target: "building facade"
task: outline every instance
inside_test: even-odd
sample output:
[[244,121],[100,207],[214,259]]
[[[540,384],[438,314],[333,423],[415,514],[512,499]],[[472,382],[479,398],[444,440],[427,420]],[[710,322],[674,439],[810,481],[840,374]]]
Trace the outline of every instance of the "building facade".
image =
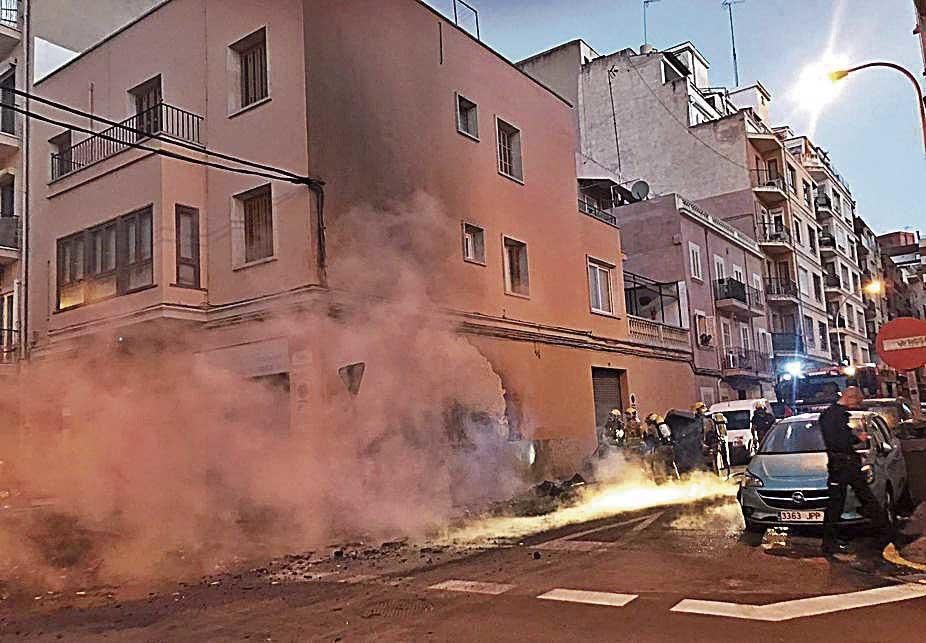
[[657,194],[672,192],[683,194],[718,218],[739,229],[757,243],[765,256],[763,288],[768,302],[768,328],[772,334],[777,374],[796,361],[808,370],[833,364],[830,342],[830,327],[819,240],[822,228],[815,213],[813,179],[806,167],[785,148],[785,135],[769,126],[770,93],[759,83],[729,91],[709,85],[707,60],[688,42],[661,52],[645,46],[640,52],[629,49],[601,56],[582,41],[573,41],[520,62],[520,67],[556,90],[577,96],[577,114],[582,140],[580,161],[617,171],[624,177],[645,178]]
[[709,405],[713,402],[774,396],[772,362],[772,339],[768,330],[762,273],[765,257],[755,240],[679,195],[671,194],[622,207],[618,212],[622,233],[626,269],[632,272],[644,272],[663,282],[677,282],[682,285],[685,327],[692,329],[695,371],[700,399]]
[[[31,135],[43,152],[31,155],[33,226],[30,233],[28,347],[32,360],[49,361],[107,337],[122,347],[156,335],[162,347],[248,378],[270,378],[287,396],[292,426],[324,431],[306,410],[345,396],[337,370],[343,365],[366,360],[369,380],[376,383],[376,361],[352,342],[338,341],[374,302],[399,301],[405,310],[446,319],[483,355],[501,382],[519,433],[550,446],[551,460],[570,471],[594,449],[596,428],[610,409],[636,403],[643,412],[688,406],[695,395],[689,332],[674,325],[629,317],[625,307],[620,231],[607,204],[596,205],[595,183],[617,189],[615,177],[576,173],[576,115],[571,104],[417,0],[390,3],[373,22],[361,0],[279,0],[270,14],[262,1],[168,0],[38,82],[36,93],[120,124],[87,127],[88,119],[77,116],[58,126],[34,120]],[[274,172],[273,178],[238,173],[175,158],[177,152],[216,164],[235,156],[323,181],[307,186]],[[309,335],[299,329],[320,325],[331,334]],[[404,214],[393,229],[386,225],[397,211]]]

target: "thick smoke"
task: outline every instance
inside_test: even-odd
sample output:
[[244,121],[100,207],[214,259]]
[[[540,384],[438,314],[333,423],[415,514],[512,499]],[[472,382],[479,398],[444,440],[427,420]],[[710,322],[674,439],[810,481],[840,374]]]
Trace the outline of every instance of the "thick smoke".
[[[218,367],[197,352],[201,331],[132,331],[122,346],[110,335],[85,342],[75,354],[32,364],[23,370],[17,391],[5,391],[1,399],[20,400],[23,430],[9,429],[3,445],[4,483],[20,499],[48,499],[48,509],[0,513],[0,578],[42,576],[45,583],[73,573],[107,582],[201,573],[246,558],[315,547],[343,537],[387,537],[428,533],[468,506],[511,495],[520,483],[505,418],[505,404],[500,380],[485,358],[437,311],[446,297],[447,269],[456,247],[455,226],[432,199],[420,196],[401,206],[355,209],[334,222],[330,237],[332,289],[309,310],[267,316],[260,324],[265,337],[284,337],[311,356],[313,377],[306,383],[292,382],[294,397],[308,387],[307,400],[287,423],[289,400],[279,390]],[[337,376],[337,369],[352,362],[366,363],[360,391],[352,396]]]

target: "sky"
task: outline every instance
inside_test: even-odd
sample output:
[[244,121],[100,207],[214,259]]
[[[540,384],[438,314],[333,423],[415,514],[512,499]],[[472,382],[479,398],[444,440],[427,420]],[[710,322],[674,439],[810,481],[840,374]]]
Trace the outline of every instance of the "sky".
[[[814,126],[812,114],[794,97],[801,72],[828,50],[849,65],[876,60],[892,61],[910,69],[922,82],[923,65],[917,37],[912,34],[915,21],[912,0],[746,0],[733,8],[741,85],[759,80],[772,93],[771,125],[790,124],[797,134],[810,134],[815,143],[827,149],[836,168],[848,182],[857,201],[859,213],[877,233],[903,229],[926,231],[926,210],[919,190],[926,180],[926,161],[915,96],[908,80],[893,70],[876,68],[859,71],[842,81],[838,97],[824,106]],[[602,55],[628,47],[638,48],[643,39],[642,0],[466,0],[479,11],[481,40],[511,60],[518,60],[566,41],[582,38]],[[710,85],[734,85],[728,13],[719,0],[658,0],[647,7],[649,43],[663,49],[689,39],[710,62]],[[454,0],[426,0],[432,7],[452,17]],[[471,17],[461,8],[461,22]]]

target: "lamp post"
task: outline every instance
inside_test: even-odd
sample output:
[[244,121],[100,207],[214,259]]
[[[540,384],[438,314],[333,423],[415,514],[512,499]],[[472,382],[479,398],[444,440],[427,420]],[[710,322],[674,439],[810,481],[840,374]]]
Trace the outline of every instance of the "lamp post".
[[920,116],[924,147],[924,151],[926,151],[926,107],[921,86],[914,74],[905,68],[895,63],[882,61],[875,61],[844,69],[833,71],[829,73],[830,80],[834,82],[841,80],[851,73],[864,69],[874,67],[884,67],[892,69],[899,72],[908,78],[914,87],[916,94],[918,112]]

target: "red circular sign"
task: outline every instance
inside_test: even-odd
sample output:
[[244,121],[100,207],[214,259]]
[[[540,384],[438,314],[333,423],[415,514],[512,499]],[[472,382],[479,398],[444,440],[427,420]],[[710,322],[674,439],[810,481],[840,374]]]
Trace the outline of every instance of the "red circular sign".
[[882,327],[877,336],[877,353],[886,364],[894,369],[907,371],[915,369],[926,365],[926,321],[909,317],[902,317],[889,322]]

